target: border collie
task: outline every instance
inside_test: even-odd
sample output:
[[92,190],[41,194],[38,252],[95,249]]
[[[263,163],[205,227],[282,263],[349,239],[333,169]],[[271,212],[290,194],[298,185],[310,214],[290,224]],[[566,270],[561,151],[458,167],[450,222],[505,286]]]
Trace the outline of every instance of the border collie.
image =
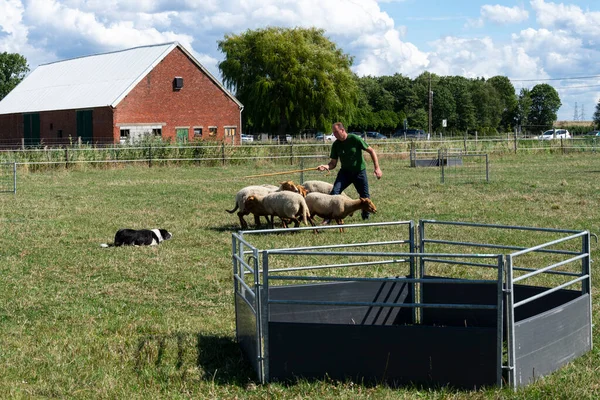
[[138,246],[150,246],[157,245],[163,241],[171,238],[172,234],[164,229],[145,229],[141,230],[125,229],[119,229],[115,235],[114,242],[101,244],[101,247],[107,247],[127,245]]

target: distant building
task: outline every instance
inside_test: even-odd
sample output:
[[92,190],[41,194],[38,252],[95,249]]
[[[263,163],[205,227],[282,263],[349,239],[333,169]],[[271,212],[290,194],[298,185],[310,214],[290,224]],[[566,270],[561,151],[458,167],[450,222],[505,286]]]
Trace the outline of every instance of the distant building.
[[175,42],[166,44],[145,46],[102,54],[87,56],[41,65],[32,72],[0,102],[0,145],[15,144],[36,145],[42,143],[51,145],[79,141],[93,143],[116,143],[133,141],[146,135],[156,135],[168,140],[183,142],[193,140],[213,140],[240,144],[242,104],[181,45]]

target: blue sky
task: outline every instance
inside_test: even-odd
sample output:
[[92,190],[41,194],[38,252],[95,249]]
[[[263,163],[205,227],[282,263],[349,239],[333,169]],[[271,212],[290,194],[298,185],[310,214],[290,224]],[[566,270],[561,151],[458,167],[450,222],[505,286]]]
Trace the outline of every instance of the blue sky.
[[488,1],[464,0],[168,0],[0,0],[0,51],[23,53],[33,70],[39,64],[75,57],[149,44],[178,41],[191,51],[215,76],[219,77],[217,65],[223,58],[216,44],[226,35],[269,26],[314,26],[324,29],[328,37],[354,58],[353,70],[358,74],[377,76],[399,73],[413,78],[426,70],[441,75],[459,75],[471,78],[476,77],[509,76],[517,90],[540,83],[549,83],[557,89],[563,104],[559,112],[559,120],[573,120],[577,106],[577,117],[590,120],[600,97],[600,1],[510,0]]

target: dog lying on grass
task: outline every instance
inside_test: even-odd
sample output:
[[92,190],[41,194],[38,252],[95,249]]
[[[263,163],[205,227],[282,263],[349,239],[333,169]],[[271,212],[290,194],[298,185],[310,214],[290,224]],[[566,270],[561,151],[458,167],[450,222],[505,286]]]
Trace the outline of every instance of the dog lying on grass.
[[119,229],[115,235],[114,242],[101,244],[101,247],[105,248],[109,247],[126,245],[137,246],[152,246],[160,244],[162,241],[170,239],[173,235],[165,229],[144,229],[140,230],[128,229]]

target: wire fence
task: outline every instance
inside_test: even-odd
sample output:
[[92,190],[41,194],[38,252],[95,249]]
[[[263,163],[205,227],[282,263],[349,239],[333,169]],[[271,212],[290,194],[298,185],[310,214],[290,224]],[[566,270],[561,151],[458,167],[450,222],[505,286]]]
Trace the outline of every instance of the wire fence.
[[16,193],[16,180],[17,174],[16,163],[0,162],[0,193]]
[[[295,165],[302,159],[328,159],[331,142],[304,141],[279,144],[260,142],[238,145],[223,144],[189,144],[181,145],[159,142],[136,146],[126,145],[114,145],[110,146],[98,145],[75,144],[56,147],[44,146],[0,150],[0,162],[16,163],[20,168],[24,167],[30,170],[42,170],[52,168],[75,168],[86,165],[103,168],[111,168],[126,164],[145,164],[149,167],[156,165],[175,165],[194,164],[206,166],[257,164],[280,164]],[[369,145],[375,149],[380,157],[388,158],[411,159],[411,153],[418,154],[445,152],[467,154],[497,154],[542,152],[564,154],[576,152],[600,152],[600,138],[592,137],[578,137],[570,139],[542,140],[516,137],[510,138],[498,138],[441,140],[419,140],[413,141],[389,139],[369,141]]]

